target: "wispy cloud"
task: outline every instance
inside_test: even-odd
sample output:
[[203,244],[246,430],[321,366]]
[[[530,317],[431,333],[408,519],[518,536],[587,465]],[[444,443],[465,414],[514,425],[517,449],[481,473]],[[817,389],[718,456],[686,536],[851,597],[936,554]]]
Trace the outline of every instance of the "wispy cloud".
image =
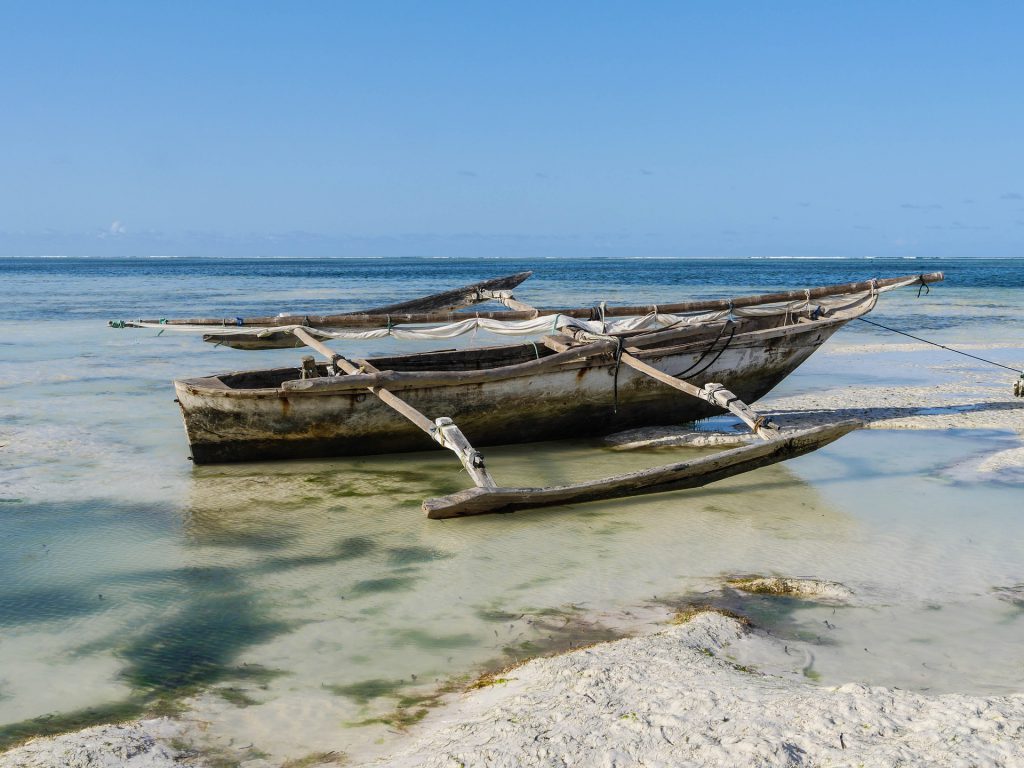
[[459,170],[457,175],[467,178],[478,178],[479,174],[475,171],[471,170]]
[[127,230],[123,223],[119,220],[114,220],[107,229],[99,231],[96,236],[100,239],[112,238],[116,238],[127,234]]
[[1000,200],[1024,200],[1024,196],[1019,193],[1015,192],[1007,192],[1000,195]]
[[903,209],[912,210],[921,210],[925,211],[932,210],[940,210],[944,207],[939,204],[926,204],[904,203],[899,206]]

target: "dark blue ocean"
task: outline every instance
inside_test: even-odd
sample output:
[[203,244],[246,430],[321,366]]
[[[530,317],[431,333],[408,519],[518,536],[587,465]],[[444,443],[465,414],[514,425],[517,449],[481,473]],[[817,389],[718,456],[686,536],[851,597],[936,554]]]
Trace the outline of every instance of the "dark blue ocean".
[[[291,311],[325,312],[350,310],[432,292],[502,274],[531,270],[535,273],[516,293],[538,305],[656,302],[737,295],[937,271],[945,272],[947,282],[932,289],[940,296],[987,290],[996,305],[1007,291],[1024,288],[1024,259],[627,259],[551,259],[449,259],[437,258],[367,259],[258,259],[174,258],[103,259],[83,258],[0,258],[0,320],[79,319],[120,319],[206,315],[230,317]],[[943,326],[942,318],[924,318],[909,301],[897,314],[920,328]]]

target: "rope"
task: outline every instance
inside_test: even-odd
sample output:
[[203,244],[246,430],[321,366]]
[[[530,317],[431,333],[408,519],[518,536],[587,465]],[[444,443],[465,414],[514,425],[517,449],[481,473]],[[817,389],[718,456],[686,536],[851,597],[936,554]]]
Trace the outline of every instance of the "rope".
[[701,365],[705,358],[711,353],[726,329],[731,327],[734,334],[735,328],[731,321],[727,320],[722,326],[718,334],[707,349],[703,351],[696,361],[688,368],[679,373],[675,374],[676,378],[681,378],[697,367]]
[[613,383],[613,415],[617,414],[618,398],[618,383],[621,360],[621,356],[623,352],[624,340],[622,337],[616,337],[617,345],[615,353]]
[[952,348],[881,324],[862,317],[856,319],[891,332],[899,334],[930,345],[983,362],[1024,375],[1024,370],[1015,368]]
[[[735,333],[735,326],[732,326],[730,334],[725,343],[715,356],[701,369],[693,372],[689,369],[685,372],[690,378],[698,376],[710,368],[721,356],[731,344]],[[676,378],[682,378],[683,374],[676,374]],[[692,369],[695,365],[699,364],[699,360],[690,368]],[[710,352],[713,346],[707,351]]]

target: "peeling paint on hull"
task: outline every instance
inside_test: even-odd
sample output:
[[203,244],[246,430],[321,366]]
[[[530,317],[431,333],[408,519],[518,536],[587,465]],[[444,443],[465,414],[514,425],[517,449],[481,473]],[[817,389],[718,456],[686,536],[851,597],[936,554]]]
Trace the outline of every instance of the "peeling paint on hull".
[[[401,397],[430,418],[451,417],[475,447],[599,435],[638,426],[684,423],[722,413],[718,408],[677,391],[622,365],[618,371],[618,395],[614,394],[615,367],[611,362],[590,360],[534,375],[479,384],[401,390]],[[194,461],[198,464],[391,453],[440,449],[435,442],[368,392],[285,392],[278,388],[238,389],[202,384],[217,381],[215,377],[175,382]],[[705,373],[686,379],[695,384],[722,383],[747,403],[754,402],[775,387],[845,323],[844,319],[815,322],[782,330],[775,337],[744,340],[740,335]],[[657,350],[644,351],[638,357],[661,370],[676,375],[698,362],[699,349],[661,355]]]

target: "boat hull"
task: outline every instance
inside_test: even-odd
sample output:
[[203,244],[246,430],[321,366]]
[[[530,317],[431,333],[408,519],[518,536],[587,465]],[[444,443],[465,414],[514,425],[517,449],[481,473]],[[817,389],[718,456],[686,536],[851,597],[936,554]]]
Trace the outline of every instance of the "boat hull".
[[[474,384],[403,389],[399,396],[431,419],[450,416],[475,447],[601,435],[638,426],[684,423],[723,413],[719,408],[681,393],[623,365],[604,358],[581,361],[532,375]],[[213,377],[174,382],[194,461],[199,464],[377,454],[440,449],[436,442],[366,390],[310,392],[268,388],[229,388]],[[712,381],[723,384],[745,402],[754,402],[765,395],[802,363],[848,319],[832,319],[739,336],[702,372],[685,378],[698,386]],[[672,376],[707,364],[706,348],[683,348],[641,351],[639,358]]]

